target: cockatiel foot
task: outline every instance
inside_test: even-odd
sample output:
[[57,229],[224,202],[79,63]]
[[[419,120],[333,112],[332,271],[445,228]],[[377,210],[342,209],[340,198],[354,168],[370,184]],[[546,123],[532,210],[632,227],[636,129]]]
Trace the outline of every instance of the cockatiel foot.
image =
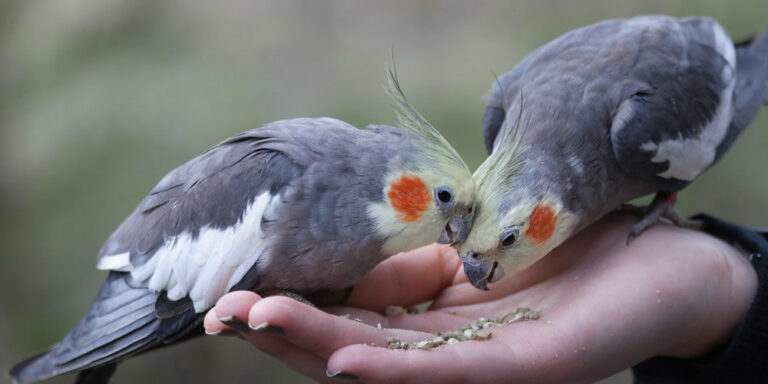
[[694,229],[700,229],[702,225],[702,221],[686,219],[680,216],[674,211],[674,205],[676,201],[676,192],[658,192],[653,201],[647,207],[638,207],[627,204],[623,204],[621,209],[638,214],[642,218],[632,228],[626,239],[627,247],[632,240],[663,218],[668,220],[679,227]]
[[343,290],[344,294],[338,305],[344,305],[349,299],[354,289],[354,285],[352,285]]

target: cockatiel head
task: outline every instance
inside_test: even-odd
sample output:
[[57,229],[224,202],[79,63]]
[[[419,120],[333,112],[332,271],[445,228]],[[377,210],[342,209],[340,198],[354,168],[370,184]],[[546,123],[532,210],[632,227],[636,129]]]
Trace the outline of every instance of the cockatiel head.
[[385,201],[369,206],[369,215],[375,219],[378,232],[385,235],[384,252],[390,254],[406,251],[435,241],[439,237],[438,243],[451,244],[463,241],[471,228],[475,210],[476,188],[471,172],[461,157],[440,133],[421,115],[411,106],[401,90],[395,70],[390,69],[387,90],[400,123],[399,129],[409,138],[415,150],[411,153],[403,153],[390,160],[384,188]]
[[[513,116],[507,116],[493,152],[474,174],[478,190],[476,214],[472,230],[464,242],[457,246],[469,282],[479,289],[487,290],[487,283],[497,281],[505,275],[524,269],[541,258],[571,235],[577,228],[576,216],[565,207],[564,196],[551,188],[546,176],[537,174],[535,162],[526,161],[528,149],[525,144],[525,132],[527,124],[521,128],[522,112],[522,97],[520,111],[510,109]],[[524,178],[521,171],[526,168]]]

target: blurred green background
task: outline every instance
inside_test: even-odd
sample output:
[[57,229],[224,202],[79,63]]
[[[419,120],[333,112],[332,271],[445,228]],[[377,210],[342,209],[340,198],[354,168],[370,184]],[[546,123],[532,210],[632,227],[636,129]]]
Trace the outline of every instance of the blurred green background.
[[[95,256],[103,240],[166,172],[228,136],[281,118],[331,116],[359,125],[395,122],[382,88],[385,81],[384,67],[394,46],[401,81],[410,100],[462,153],[473,168],[485,157],[479,133],[483,105],[481,99],[493,80],[492,72],[504,74],[532,50],[564,32],[603,19],[649,13],[710,16],[721,22],[736,39],[768,28],[768,1],[532,1],[528,2],[392,1],[228,1],[70,0],[52,1],[2,0],[0,12],[0,369],[6,372],[11,363],[60,339],[83,315],[105,274],[94,269]],[[678,207],[684,214],[705,211],[746,225],[768,226],[768,107],[721,161],[681,194]],[[125,362],[115,377],[114,383],[153,382],[308,382],[238,340],[208,337]],[[629,383],[626,371],[609,381]]]

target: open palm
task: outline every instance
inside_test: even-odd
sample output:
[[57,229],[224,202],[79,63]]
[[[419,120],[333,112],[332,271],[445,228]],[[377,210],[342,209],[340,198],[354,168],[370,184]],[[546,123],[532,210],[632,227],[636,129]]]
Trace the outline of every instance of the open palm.
[[[357,285],[346,306],[317,309],[285,297],[262,298],[251,292],[234,292],[222,298],[206,317],[205,326],[209,334],[234,329],[259,349],[270,354],[296,370],[321,382],[347,378],[370,382],[534,382],[538,383],[591,382],[656,355],[687,357],[699,355],[728,338],[749,307],[757,285],[756,275],[747,261],[732,247],[703,233],[662,225],[656,226],[626,246],[624,240],[635,218],[614,213],[578,234],[529,269],[491,285],[488,292],[479,291],[467,283],[454,249],[434,245],[396,256],[381,264]],[[389,335],[405,341],[419,341],[431,337],[433,331],[455,330],[482,317],[494,318],[513,311],[520,306],[542,311],[539,319],[490,328],[493,334],[489,340],[463,342],[436,349],[402,351],[383,348]],[[432,300],[429,310],[420,314],[385,315],[389,305],[408,306]],[[347,313],[363,322],[339,316]],[[326,377],[326,368],[330,374],[342,372],[333,378]],[[244,322],[262,331],[254,331],[244,326]],[[230,319],[229,327],[217,319]]]

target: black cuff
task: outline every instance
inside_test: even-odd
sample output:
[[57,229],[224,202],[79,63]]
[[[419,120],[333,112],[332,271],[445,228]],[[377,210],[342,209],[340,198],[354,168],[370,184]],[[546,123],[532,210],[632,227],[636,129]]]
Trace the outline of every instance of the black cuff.
[[705,215],[698,215],[693,218],[704,222],[704,231],[745,250],[758,274],[758,285],[757,292],[743,323],[739,326],[731,340],[702,357],[690,359],[663,357],[655,357],[633,366],[634,382],[638,384],[701,383],[768,383],[768,234],[745,228]]

